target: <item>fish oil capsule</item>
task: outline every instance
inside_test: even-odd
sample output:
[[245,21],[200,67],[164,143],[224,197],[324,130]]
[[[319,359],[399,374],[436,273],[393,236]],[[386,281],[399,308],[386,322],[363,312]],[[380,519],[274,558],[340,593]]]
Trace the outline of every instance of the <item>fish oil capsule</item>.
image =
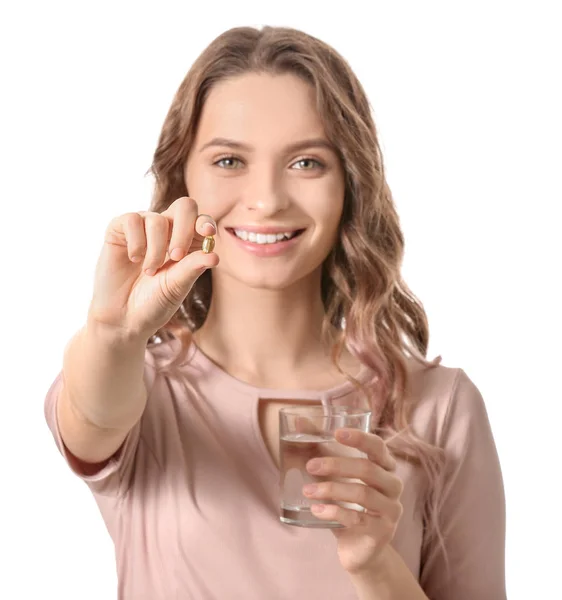
[[202,244],[202,251],[205,253],[209,253],[213,251],[215,246],[215,241],[213,236],[206,236],[203,241]]

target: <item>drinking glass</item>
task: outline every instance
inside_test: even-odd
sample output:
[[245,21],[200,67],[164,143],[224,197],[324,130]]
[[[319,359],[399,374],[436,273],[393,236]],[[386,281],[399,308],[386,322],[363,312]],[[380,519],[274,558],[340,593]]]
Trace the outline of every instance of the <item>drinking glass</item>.
[[329,480],[347,482],[360,480],[311,475],[306,469],[306,465],[312,458],[329,456],[342,457],[367,457],[364,452],[337,442],[334,436],[336,430],[340,428],[350,428],[368,432],[371,418],[371,411],[347,406],[299,405],[281,408],[279,414],[281,486],[281,508],[280,520],[285,524],[311,528],[338,528],[343,526],[339,522],[319,519],[311,512],[310,507],[313,503],[334,504],[361,511],[363,507],[352,503],[310,499],[303,495],[302,489],[305,484],[316,483]]

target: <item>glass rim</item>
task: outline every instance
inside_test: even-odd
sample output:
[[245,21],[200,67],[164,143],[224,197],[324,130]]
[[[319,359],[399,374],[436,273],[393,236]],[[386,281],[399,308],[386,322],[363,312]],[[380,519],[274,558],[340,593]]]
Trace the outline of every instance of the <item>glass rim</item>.
[[[325,407],[324,405],[304,406],[295,405],[279,408],[279,414],[294,416],[303,416],[303,412],[311,410],[315,412],[322,410],[323,412],[318,415],[308,415],[314,417],[328,417],[332,415],[330,413],[343,416],[358,417],[370,415],[373,413],[372,409],[363,409],[346,405],[332,406]],[[347,411],[354,411],[341,414],[344,409]]]

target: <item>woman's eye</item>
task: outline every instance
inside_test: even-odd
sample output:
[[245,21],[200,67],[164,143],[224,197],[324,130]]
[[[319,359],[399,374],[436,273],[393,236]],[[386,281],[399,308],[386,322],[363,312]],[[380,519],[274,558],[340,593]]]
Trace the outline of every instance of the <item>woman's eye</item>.
[[297,167],[300,170],[310,170],[314,168],[321,168],[324,166],[320,162],[314,159],[309,158],[305,158],[297,161],[294,165],[301,165]]
[[[214,163],[213,164],[221,168],[228,169],[237,169],[242,165],[242,161],[234,156],[226,156],[221,158]],[[311,158],[303,158],[294,163],[293,167],[295,167],[299,170],[311,170],[317,168],[324,168],[323,164],[316,160]]]
[[224,157],[215,162],[214,164],[222,168],[229,169],[237,168],[236,164],[240,162],[238,158],[229,156],[230,157]]

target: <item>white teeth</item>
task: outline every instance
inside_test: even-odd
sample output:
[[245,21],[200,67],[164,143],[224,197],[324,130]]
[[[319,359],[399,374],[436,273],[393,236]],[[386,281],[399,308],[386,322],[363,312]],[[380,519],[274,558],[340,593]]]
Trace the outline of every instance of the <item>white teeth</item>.
[[249,241],[253,243],[262,244],[272,244],[277,242],[291,239],[297,232],[286,232],[274,234],[264,234],[235,229],[234,232],[237,237],[245,241]]

